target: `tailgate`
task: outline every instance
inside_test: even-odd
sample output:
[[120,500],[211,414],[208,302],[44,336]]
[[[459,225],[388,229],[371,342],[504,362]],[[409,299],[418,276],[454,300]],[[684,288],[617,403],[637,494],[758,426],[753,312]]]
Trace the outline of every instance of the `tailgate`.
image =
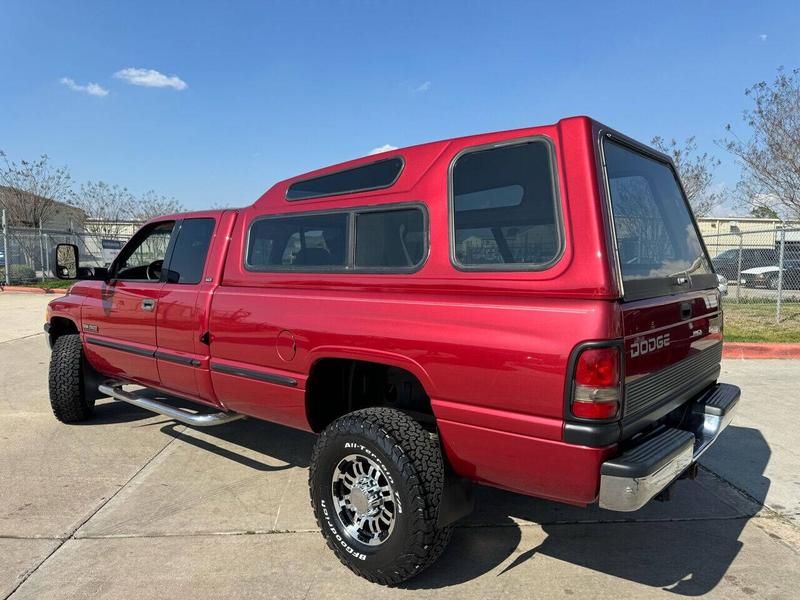
[[722,350],[722,318],[719,306],[719,292],[714,289],[623,303],[624,363],[623,438],[632,435],[672,410],[714,382],[719,375]]

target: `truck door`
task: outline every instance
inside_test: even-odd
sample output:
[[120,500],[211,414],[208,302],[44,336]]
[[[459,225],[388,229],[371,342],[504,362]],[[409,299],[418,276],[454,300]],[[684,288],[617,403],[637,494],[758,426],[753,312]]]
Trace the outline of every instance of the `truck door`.
[[82,323],[85,351],[90,362],[104,373],[148,385],[159,385],[159,376],[154,355],[156,350],[156,309],[162,293],[162,269],[176,222],[169,220],[149,224],[140,230],[121,252],[112,266],[109,282],[100,287],[96,296],[87,298],[82,307]]
[[157,310],[157,346],[156,356],[162,387],[179,394],[208,401],[212,399],[205,386],[198,383],[198,370],[207,369],[208,341],[201,339],[206,328],[205,291],[209,293],[217,283],[210,272],[206,277],[205,268],[217,220],[211,217],[182,219],[176,227],[175,241],[171,248],[164,277],[164,286]]

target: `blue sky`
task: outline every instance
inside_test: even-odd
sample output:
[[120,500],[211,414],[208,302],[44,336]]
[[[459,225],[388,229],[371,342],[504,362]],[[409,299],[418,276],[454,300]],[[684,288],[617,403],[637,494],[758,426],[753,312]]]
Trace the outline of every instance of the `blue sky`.
[[718,184],[733,188],[739,173],[732,159],[714,144],[729,121],[738,126],[747,102],[743,90],[759,80],[774,78],[777,66],[800,67],[800,3],[794,2],[484,2],[145,2],[4,0],[0,22],[0,147],[16,160],[47,153],[55,163],[68,165],[76,181],[105,180],[141,193],[149,189],[177,198],[189,208],[249,204],[277,180],[361,155],[385,144],[403,146],[454,136],[554,122],[565,115],[588,114],[636,138],[696,136],[699,146],[724,160],[717,172]]

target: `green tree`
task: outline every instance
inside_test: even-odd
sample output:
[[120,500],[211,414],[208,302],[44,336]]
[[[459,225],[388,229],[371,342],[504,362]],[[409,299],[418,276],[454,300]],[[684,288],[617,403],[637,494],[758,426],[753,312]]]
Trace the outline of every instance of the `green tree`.
[[750,211],[752,216],[756,218],[773,219],[778,219],[780,218],[777,212],[771,207],[761,205],[763,206],[756,206]]

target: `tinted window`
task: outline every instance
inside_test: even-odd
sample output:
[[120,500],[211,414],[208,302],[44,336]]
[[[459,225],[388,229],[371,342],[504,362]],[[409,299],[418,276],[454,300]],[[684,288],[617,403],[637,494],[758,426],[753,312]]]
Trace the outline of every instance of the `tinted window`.
[[675,175],[670,166],[619,144],[607,141],[604,147],[620,263],[623,280],[674,278],[680,275],[697,275],[711,273],[702,245]]
[[402,158],[396,157],[341,171],[302,181],[295,182],[289,186],[286,195],[287,200],[296,200],[384,188],[390,186],[395,182],[403,167]]
[[423,212],[419,209],[405,209],[399,210],[361,213],[356,216],[356,248],[355,267],[409,268],[419,265],[424,258],[425,244],[425,236]]
[[214,219],[187,219],[182,222],[170,261],[167,279],[168,283],[195,284],[201,281],[208,251],[215,224]]
[[547,144],[541,140],[526,143],[472,152],[459,157],[453,169],[453,207],[455,259],[460,265],[494,268],[535,267],[547,264],[555,259],[560,249],[560,236],[550,154]]
[[274,268],[345,267],[347,263],[347,245],[348,213],[336,213],[260,219],[255,221],[251,226],[248,245],[247,258],[248,266],[255,269],[270,270]]

